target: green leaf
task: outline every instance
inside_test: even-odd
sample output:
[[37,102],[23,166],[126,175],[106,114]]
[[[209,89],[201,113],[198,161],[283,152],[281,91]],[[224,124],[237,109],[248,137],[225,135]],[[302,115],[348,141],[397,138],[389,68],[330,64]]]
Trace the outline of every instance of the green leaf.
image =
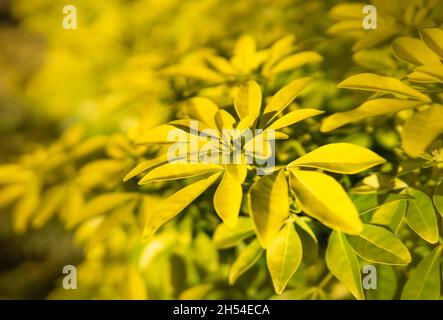
[[242,195],[243,195],[241,183],[237,182],[237,180],[233,178],[229,172],[225,171],[222,179],[216,190],[213,201],[215,209],[218,215],[228,227],[235,227],[237,223],[241,205],[242,201]]
[[331,177],[322,173],[311,171],[303,171],[290,168],[290,186],[300,204],[303,211],[321,222],[327,226],[337,230],[352,234],[358,234],[362,229],[362,225],[357,210],[352,202],[347,195],[345,191],[337,181]]
[[402,133],[402,146],[408,154],[410,156],[415,158],[421,155],[426,149],[439,135],[443,133],[443,106],[435,104],[425,110],[417,112],[410,118],[409,118],[404,127]]
[[344,284],[356,299],[360,300],[364,300],[364,297],[361,279],[361,275],[357,257],[348,242],[344,234],[336,231],[333,231],[329,239],[326,255],[326,263],[328,268],[331,272],[340,282]]
[[321,147],[297,159],[289,164],[288,167],[296,166],[317,168],[333,172],[347,174],[353,174],[358,173],[385,162],[387,161],[370,150],[366,148],[347,143],[333,143]]
[[401,37],[394,40],[392,45],[395,56],[400,60],[417,66],[435,64],[440,64],[440,60],[437,54],[436,54],[422,41],[418,39],[407,37]]
[[393,190],[403,189],[409,187],[406,183],[399,178],[379,173],[375,173],[366,177],[355,187],[352,190],[353,193],[364,194],[378,193],[382,193]]
[[436,248],[422,260],[412,272],[404,287],[401,297],[402,300],[439,300],[441,293],[441,289],[440,268],[442,247],[440,246]]
[[387,77],[369,73],[365,73],[352,76],[341,82],[337,87],[342,88],[371,91],[383,92],[402,95],[418,100],[429,102],[431,101],[429,97],[410,87],[404,84],[399,80],[395,78],[391,77]]
[[364,228],[359,236],[348,236],[348,241],[356,253],[361,257],[371,262],[392,265],[406,265],[410,263],[411,259],[410,253],[404,244],[391,232],[382,227],[368,224],[364,224]]
[[371,224],[378,224],[386,226],[393,232],[396,233],[404,217],[406,212],[407,202],[406,200],[402,200],[398,201],[393,201],[383,205],[375,212],[371,219]]
[[266,251],[266,258],[268,269],[270,273],[276,293],[282,293],[291,277],[296,271],[300,265],[302,258],[302,246],[300,238],[296,232],[292,221],[288,221],[279,232]]
[[308,217],[298,217],[297,215],[293,215],[296,231],[300,237],[302,243],[303,251],[303,256],[302,260],[305,264],[309,265],[313,265],[317,261],[318,255],[318,241],[316,236],[314,232],[311,228],[306,222],[305,219]]
[[397,277],[395,272],[392,266],[386,265],[376,265],[377,283],[377,289],[371,289],[365,290],[365,295],[367,300],[392,300],[395,296],[397,289],[398,284],[397,283]]
[[443,30],[438,28],[428,28],[424,29],[418,30],[422,39],[430,49],[432,49],[442,60],[443,58]]
[[233,285],[239,277],[253,266],[259,259],[263,253],[263,249],[260,244],[257,240],[253,240],[247,247],[243,249],[233,264],[230,270],[229,277],[229,285]]
[[396,195],[391,194],[388,197],[385,204],[384,204],[375,211],[371,219],[371,223],[374,224],[384,225],[390,228],[392,232],[396,233],[405,215],[407,206],[407,200],[403,200],[391,201]]
[[223,166],[214,164],[180,163],[176,163],[167,163],[161,166],[157,167],[152,170],[141,179],[138,184],[144,184],[156,181],[172,180],[188,178],[206,174],[211,172],[222,171],[224,170]]
[[416,199],[408,200],[408,205],[406,213],[405,219],[409,226],[422,238],[426,241],[430,243],[435,243],[438,241],[439,233],[438,227],[437,220],[432,202],[432,200],[422,191],[410,188],[406,190],[406,193],[414,197]]
[[152,236],[158,228],[166,222],[174,217],[189,205],[219,178],[220,174],[219,173],[193,183],[185,187],[167,198],[161,203],[158,206],[155,210],[152,210],[145,223],[143,234],[143,239],[146,240]]
[[277,120],[268,127],[268,129],[278,130],[292,125],[296,123],[306,119],[323,113],[323,111],[315,109],[302,109],[294,111],[293,111],[283,116],[279,119]]
[[311,296],[312,296],[317,289],[318,288],[314,288],[310,287],[312,288],[303,288],[287,290],[282,293],[283,294],[275,295],[270,297],[269,300],[306,300]]
[[328,132],[336,129],[350,123],[354,123],[370,117],[396,112],[407,109],[415,108],[424,104],[424,102],[416,101],[383,98],[381,99],[376,99],[365,102],[360,106],[353,110],[334,114],[324,119],[321,128],[321,132]]
[[254,234],[254,230],[251,219],[246,217],[239,217],[237,224],[235,228],[230,228],[224,223],[219,224],[216,229],[213,236],[213,240],[216,247],[221,248],[228,248],[236,246],[241,240],[250,236]]
[[236,112],[240,119],[242,119],[250,115],[259,114],[262,100],[262,95],[260,87],[255,81],[251,80],[240,86],[234,100],[234,105]]
[[273,174],[263,176],[254,182],[250,190],[248,197],[248,203],[249,211],[253,220],[258,239],[263,248],[267,248],[276,236],[289,214],[289,199],[287,182],[284,171],[281,170]]
[[433,202],[438,211],[443,218],[443,180],[441,180],[438,184],[435,190],[433,197]]

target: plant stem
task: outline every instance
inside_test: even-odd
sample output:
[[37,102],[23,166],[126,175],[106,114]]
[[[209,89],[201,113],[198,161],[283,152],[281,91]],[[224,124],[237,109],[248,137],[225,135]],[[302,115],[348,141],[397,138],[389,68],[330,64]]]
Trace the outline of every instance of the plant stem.
[[323,289],[333,278],[333,274],[330,272],[329,272],[320,283],[317,287],[320,289]]

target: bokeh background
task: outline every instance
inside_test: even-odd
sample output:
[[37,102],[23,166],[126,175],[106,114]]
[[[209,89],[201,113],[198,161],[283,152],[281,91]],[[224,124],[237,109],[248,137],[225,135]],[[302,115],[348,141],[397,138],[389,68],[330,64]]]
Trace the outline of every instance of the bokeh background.
[[[336,89],[336,85],[349,74],[369,70],[392,76],[401,75],[404,71],[398,68],[388,45],[380,43],[356,53],[351,49],[359,35],[351,33],[343,37],[327,30],[335,23],[329,12],[340,0],[241,0],[69,0],[0,0],[0,164],[20,163],[34,170],[45,183],[60,181],[69,186],[59,193],[70,193],[70,199],[76,199],[76,190],[71,184],[79,182],[88,186],[84,196],[88,198],[119,186],[122,177],[136,164],[137,152],[129,149],[127,140],[142,128],[146,129],[170,119],[177,111],[177,103],[184,97],[180,89],[181,82],[164,74],[164,68],[184,61],[191,64],[210,51],[229,57],[237,40],[246,34],[255,38],[259,48],[266,48],[284,35],[295,35],[297,50],[315,50],[324,57],[321,66],[310,66],[306,71],[316,78],[312,89],[304,94],[304,105],[323,109],[329,114],[354,108],[362,98]],[[191,206],[186,217],[166,227],[152,243],[144,244],[140,240],[139,216],[121,214],[97,231],[95,227],[101,221],[95,220],[74,229],[69,227],[64,220],[55,214],[42,217],[24,227],[14,220],[14,191],[10,191],[9,198],[3,194],[0,213],[0,299],[86,298],[121,299],[142,298],[268,298],[273,295],[272,286],[262,264],[250,272],[233,288],[225,281],[230,260],[212,246],[208,233],[215,218],[200,219],[212,214],[209,203],[204,201]],[[334,141],[349,141],[370,148],[385,156],[399,144],[399,135],[388,120],[366,130],[357,128],[322,136],[305,137],[319,144]],[[63,265],[77,265],[79,289],[68,291],[61,287]],[[69,4],[77,7],[77,30],[65,30],[62,25],[64,6]],[[439,0],[430,5],[435,11],[417,24],[441,27],[443,13]],[[25,189],[15,194],[30,193],[27,204],[46,199],[41,187],[28,182]],[[309,281],[323,272],[324,266],[291,281]],[[349,298],[347,291],[338,285],[330,291],[333,298]],[[146,191],[152,202],[157,202],[164,190],[160,188]],[[290,145],[279,157],[284,162],[299,145]],[[410,28],[400,28],[399,32],[416,36],[417,25]],[[14,167],[7,167],[17,179],[21,179],[22,169]],[[304,128],[300,135],[318,132],[318,125],[313,124],[311,129]],[[62,208],[76,208],[66,200],[58,205]],[[86,141],[82,150],[72,150]],[[136,183],[124,187],[134,190]],[[206,92],[216,98],[218,93]],[[220,98],[219,104],[228,103]]]

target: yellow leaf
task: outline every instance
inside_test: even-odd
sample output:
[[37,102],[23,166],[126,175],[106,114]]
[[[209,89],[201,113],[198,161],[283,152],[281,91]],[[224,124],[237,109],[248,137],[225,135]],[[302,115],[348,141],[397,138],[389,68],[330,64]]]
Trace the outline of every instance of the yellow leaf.
[[420,101],[416,101],[393,99],[374,99],[376,100],[371,100],[364,103],[356,109],[349,111],[337,113],[324,119],[321,128],[321,132],[328,132],[347,124],[352,123],[371,117],[399,111],[418,107],[426,103]]
[[255,181],[252,186],[248,195],[248,206],[254,225],[258,239],[263,248],[267,248],[271,243],[279,231],[285,220],[289,214],[289,199],[287,183],[284,170],[281,170],[273,174],[264,176]]
[[440,82],[440,80],[424,72],[417,71],[417,68],[421,68],[426,66],[421,66],[423,67],[418,67],[412,72],[407,75],[408,80],[419,83],[429,83]]
[[423,239],[428,242],[433,244],[437,242],[439,238],[439,232],[438,223],[433,204],[431,198],[422,191],[410,188],[405,190],[405,193],[415,198],[408,201],[405,218],[408,225]]
[[200,65],[175,65],[162,70],[167,75],[173,75],[182,76],[195,79],[207,81],[218,82],[223,81],[223,77],[219,74],[210,69]]
[[49,219],[53,217],[56,212],[60,207],[62,205],[65,198],[66,188],[64,185],[56,185],[45,192],[45,194],[43,198],[40,206],[32,222],[32,226],[35,228],[41,228]]
[[148,298],[147,293],[147,287],[146,289],[145,281],[140,273],[132,267],[129,267],[127,275],[127,289],[128,299],[133,300],[145,300]]
[[229,174],[226,170],[222,179],[216,190],[214,197],[214,209],[218,215],[228,227],[234,228],[237,224],[238,217],[240,210],[242,199],[242,187],[240,183]]
[[323,113],[323,111],[315,109],[310,109],[306,108],[308,109],[302,109],[293,111],[283,116],[277,120],[268,127],[268,129],[278,130],[292,125],[296,123],[306,119]]
[[419,32],[422,39],[430,49],[432,49],[442,60],[443,58],[443,30],[438,28],[428,28],[424,29],[421,29]]
[[413,73],[408,75],[408,78],[415,76],[421,76],[421,79],[425,78],[424,79],[428,82],[438,82],[443,83],[443,64],[438,64],[440,65],[428,65],[422,66],[415,68]]
[[243,249],[233,264],[230,270],[229,277],[229,284],[232,285],[235,283],[239,276],[240,276],[254,265],[258,261],[262,254],[263,250],[257,240],[253,240],[247,247]]
[[415,158],[421,155],[425,150],[439,135],[443,133],[443,106],[435,104],[425,110],[417,112],[406,122],[402,132],[402,147],[404,148],[408,155]]
[[188,118],[186,119],[179,119],[171,121],[168,124],[173,126],[179,129],[181,129],[192,135],[199,135],[203,130],[210,129],[210,127],[201,121],[196,120],[194,119]]
[[224,58],[219,56],[211,55],[206,58],[209,64],[213,66],[215,68],[221,73],[228,75],[232,75],[236,73],[236,71],[229,61]]
[[322,173],[310,171],[301,171],[290,167],[290,182],[291,188],[301,205],[302,210],[307,214],[313,217],[329,227],[350,234],[357,234],[362,231],[363,227],[356,208],[342,187],[336,180],[329,176]]
[[22,182],[26,181],[31,178],[32,178],[32,173],[25,168],[20,165],[16,164],[4,164],[0,166],[0,185],[6,184],[10,184],[18,182]]
[[187,289],[180,294],[178,298],[180,300],[201,300],[206,299],[208,295],[214,288],[212,283],[202,283],[204,284],[199,284],[191,287]]
[[105,136],[96,136],[88,139],[75,146],[74,147],[71,151],[71,156],[77,159],[85,157],[90,155],[95,152],[96,152],[106,146],[107,142],[108,142],[109,138]]
[[393,44],[392,44],[395,56],[400,60],[417,66],[435,64],[440,64],[440,60],[438,55],[433,52],[424,42],[418,39],[407,37],[401,37],[394,40]]
[[73,183],[67,186],[65,201],[60,211],[61,219],[66,222],[68,228],[71,228],[74,224],[76,220],[79,213],[84,212],[83,208],[84,204],[84,197],[82,192],[80,188],[77,184]]
[[189,141],[189,133],[176,127],[168,124],[164,124],[148,130],[139,136],[136,141],[137,144],[171,144],[177,141],[171,141],[170,137],[170,133],[175,131],[171,131],[176,129],[176,132],[181,132],[182,136],[186,137],[187,141]]
[[238,129],[238,134],[240,135],[247,129],[251,128],[254,124],[258,117],[258,114],[250,114],[239,121],[236,127],[237,131]]
[[356,41],[352,48],[353,51],[356,51],[368,48],[373,48],[377,46],[390,38],[394,36],[399,32],[399,28],[394,24],[390,24],[382,27],[380,26],[377,30],[373,30],[367,31],[363,30],[362,36]]
[[270,69],[270,74],[276,74],[281,72],[293,70],[307,64],[312,64],[321,62],[323,59],[321,55],[313,51],[306,51],[291,55],[283,59]]
[[362,30],[362,20],[360,19],[353,19],[351,20],[346,20],[338,22],[334,24],[330,27],[327,30],[327,34],[334,35],[336,35],[349,32],[357,32],[360,34]]
[[312,79],[312,78],[305,77],[298,79],[292,81],[284,87],[279,90],[271,99],[269,103],[264,110],[264,115],[272,112],[274,116],[278,114],[284,110],[287,106],[291,104],[293,100],[297,97],[301,90],[303,90]]
[[253,235],[254,231],[251,219],[248,217],[239,217],[238,222],[235,228],[230,228],[224,223],[219,224],[216,229],[213,236],[213,242],[217,248],[229,248],[235,246],[243,239]]
[[344,234],[336,231],[333,231],[330,236],[326,253],[326,263],[328,268],[335,277],[346,286],[353,296],[359,300],[364,300],[364,296],[361,279],[361,275],[357,257],[347,240]]
[[367,148],[347,143],[333,143],[321,147],[297,159],[289,164],[288,167],[296,166],[317,168],[333,172],[347,174],[355,174],[368,169],[372,167],[386,162],[385,160]]
[[165,163],[168,161],[167,154],[168,153],[164,153],[157,157],[152,159],[146,160],[140,163],[127,174],[123,179],[124,182],[127,181],[132,178],[145,171],[157,166]]
[[208,99],[203,97],[197,97],[190,99],[185,102],[185,109],[191,119],[194,119],[199,121],[210,127],[210,128],[217,129],[217,125],[215,120],[215,116],[219,110],[218,106],[215,103]]
[[420,262],[411,273],[403,289],[401,296],[401,300],[439,300],[441,297],[441,267],[440,269],[442,252],[442,246],[440,246],[435,248],[422,260]]
[[274,64],[280,60],[285,56],[291,52],[293,48],[293,43],[295,39],[295,35],[286,35],[280,39],[275,42],[271,47],[269,51],[269,57],[263,67],[263,74],[268,75],[270,70]]
[[80,184],[86,188],[91,189],[103,185],[109,188],[113,188],[117,184],[121,182],[122,177],[129,167],[130,163],[123,159],[102,159],[90,162],[85,165],[80,169],[79,174],[78,180]]
[[167,163],[163,165],[155,168],[145,175],[139,182],[139,184],[144,184],[156,181],[172,180],[188,178],[197,176],[212,172],[221,171],[224,169],[223,166],[214,164],[182,163]]
[[158,228],[181,212],[198,197],[218,179],[220,175],[220,172],[209,177],[190,184],[167,198],[154,209],[149,215],[145,224],[143,232],[143,239],[146,240],[152,236]]
[[[335,20],[355,19],[362,20],[363,16],[362,8],[367,4],[365,3],[343,3],[333,7],[330,11],[329,14],[330,17]],[[361,22],[360,23],[360,28],[361,26]]]
[[242,154],[241,161],[241,163],[237,164],[229,164],[225,165],[225,170],[230,173],[230,174],[233,178],[237,180],[238,183],[243,184],[247,175],[247,167],[246,160]]
[[236,43],[234,50],[234,55],[231,60],[232,64],[238,69],[244,72],[249,72],[255,65],[254,57],[256,52],[256,43],[254,38],[248,35],[240,37]]
[[369,224],[364,224],[363,231],[357,236],[348,236],[347,238],[354,251],[361,257],[371,262],[392,265],[406,265],[410,263],[411,257],[407,248],[394,234],[383,227]]
[[14,184],[8,185],[0,189],[0,208],[6,207],[8,205],[16,200],[26,191],[27,185],[28,184],[21,183],[18,183]]
[[137,194],[121,192],[113,192],[100,195],[94,198],[85,204],[81,212],[77,212],[70,222],[71,227],[72,226],[91,218],[108,212],[127,203],[128,202],[137,198]]
[[277,294],[282,293],[290,279],[299,267],[303,256],[301,240],[295,229],[292,221],[288,221],[279,232],[266,251],[266,259],[269,272],[270,272],[274,287]]
[[255,81],[251,80],[241,85],[234,100],[234,105],[236,112],[240,119],[242,119],[250,115],[259,114],[262,100],[262,95],[260,87]]
[[27,229],[28,223],[38,207],[40,202],[40,186],[38,182],[32,181],[27,187],[26,191],[23,195],[18,201],[14,209],[12,216],[12,222],[14,231],[20,234],[24,233]]
[[415,99],[420,100],[427,102],[431,101],[429,97],[410,87],[404,84],[399,80],[395,78],[391,77],[387,77],[369,73],[363,73],[361,74],[354,75],[341,82],[338,86],[338,88],[343,88],[361,90],[383,92],[402,95]]
[[232,115],[226,111],[224,110],[220,110],[216,113],[215,118],[215,120],[217,127],[221,133],[223,129],[228,130],[234,129],[233,128],[236,121]]

